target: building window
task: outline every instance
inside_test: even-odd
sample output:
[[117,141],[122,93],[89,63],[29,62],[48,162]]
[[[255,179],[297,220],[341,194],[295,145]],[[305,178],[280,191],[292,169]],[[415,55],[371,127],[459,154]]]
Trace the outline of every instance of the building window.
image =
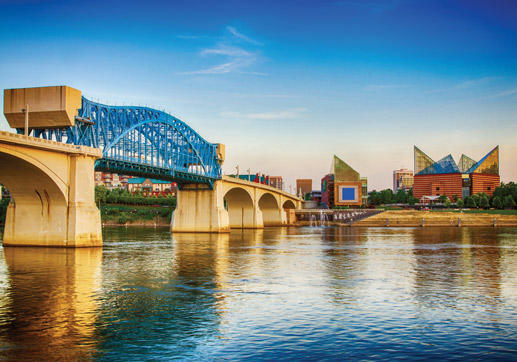
[[490,185],[489,187],[488,185],[487,190],[490,191],[491,189]]
[[440,189],[440,187],[436,187],[436,191],[439,191]]

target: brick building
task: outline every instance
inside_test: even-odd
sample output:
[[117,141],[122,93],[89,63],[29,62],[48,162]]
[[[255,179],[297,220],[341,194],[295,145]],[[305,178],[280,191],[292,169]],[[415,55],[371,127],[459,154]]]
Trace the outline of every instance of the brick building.
[[321,202],[326,204],[330,208],[337,206],[359,206],[367,203],[368,192],[367,191],[367,179],[363,177],[356,171],[341,159],[334,155],[330,173],[324,176],[321,181]]
[[312,179],[297,179],[296,182],[296,193],[297,195],[301,195],[302,197],[308,193],[312,193]]
[[413,195],[420,200],[424,196],[437,196],[446,195],[449,199],[462,198],[479,193],[483,192],[491,196],[496,187],[500,186],[499,165],[499,146],[496,147],[478,162],[463,154],[457,164],[450,154],[436,162],[415,146],[414,153],[415,173],[413,187]]

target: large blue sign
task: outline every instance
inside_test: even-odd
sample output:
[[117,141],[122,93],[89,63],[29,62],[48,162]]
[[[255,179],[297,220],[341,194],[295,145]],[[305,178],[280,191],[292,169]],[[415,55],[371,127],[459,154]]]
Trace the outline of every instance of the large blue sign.
[[341,200],[344,201],[356,201],[356,195],[355,197],[356,188],[354,187],[341,187]]

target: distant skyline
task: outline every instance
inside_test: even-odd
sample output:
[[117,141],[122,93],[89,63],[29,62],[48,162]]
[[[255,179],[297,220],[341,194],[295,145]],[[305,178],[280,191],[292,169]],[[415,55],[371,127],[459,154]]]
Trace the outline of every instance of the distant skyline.
[[[431,0],[254,1],[150,1],[142,2],[114,1],[0,1],[0,88],[11,88],[54,85],[69,85],[82,91],[87,98],[113,105],[144,105],[165,110],[186,122],[208,141],[224,143],[226,147],[225,173],[233,173],[237,164],[242,174],[248,170],[281,176],[294,188],[295,178],[313,178],[313,189],[319,189],[320,179],[329,172],[333,154],[337,155],[369,180],[369,190],[392,188],[392,171],[401,168],[413,169],[413,144],[417,146],[436,161],[450,153],[457,161],[463,152],[476,161],[500,144],[501,181],[517,181],[517,1]],[[2,112],[0,130],[9,130]]]

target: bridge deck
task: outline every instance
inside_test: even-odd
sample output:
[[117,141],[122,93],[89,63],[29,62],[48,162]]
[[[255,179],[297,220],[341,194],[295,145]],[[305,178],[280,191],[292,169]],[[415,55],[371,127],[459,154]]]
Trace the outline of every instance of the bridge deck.
[[22,135],[4,131],[0,131],[0,143],[15,145],[22,145],[26,147],[39,149],[60,152],[68,154],[84,154],[90,156],[101,158],[102,156],[102,151],[101,149],[85,146],[72,145],[45,139]]
[[294,200],[303,201],[303,199],[287,192],[272,186],[263,184],[257,182],[253,182],[232,177],[228,176],[224,176],[223,175],[222,180],[228,182],[242,185],[256,187],[280,194],[286,197]]

